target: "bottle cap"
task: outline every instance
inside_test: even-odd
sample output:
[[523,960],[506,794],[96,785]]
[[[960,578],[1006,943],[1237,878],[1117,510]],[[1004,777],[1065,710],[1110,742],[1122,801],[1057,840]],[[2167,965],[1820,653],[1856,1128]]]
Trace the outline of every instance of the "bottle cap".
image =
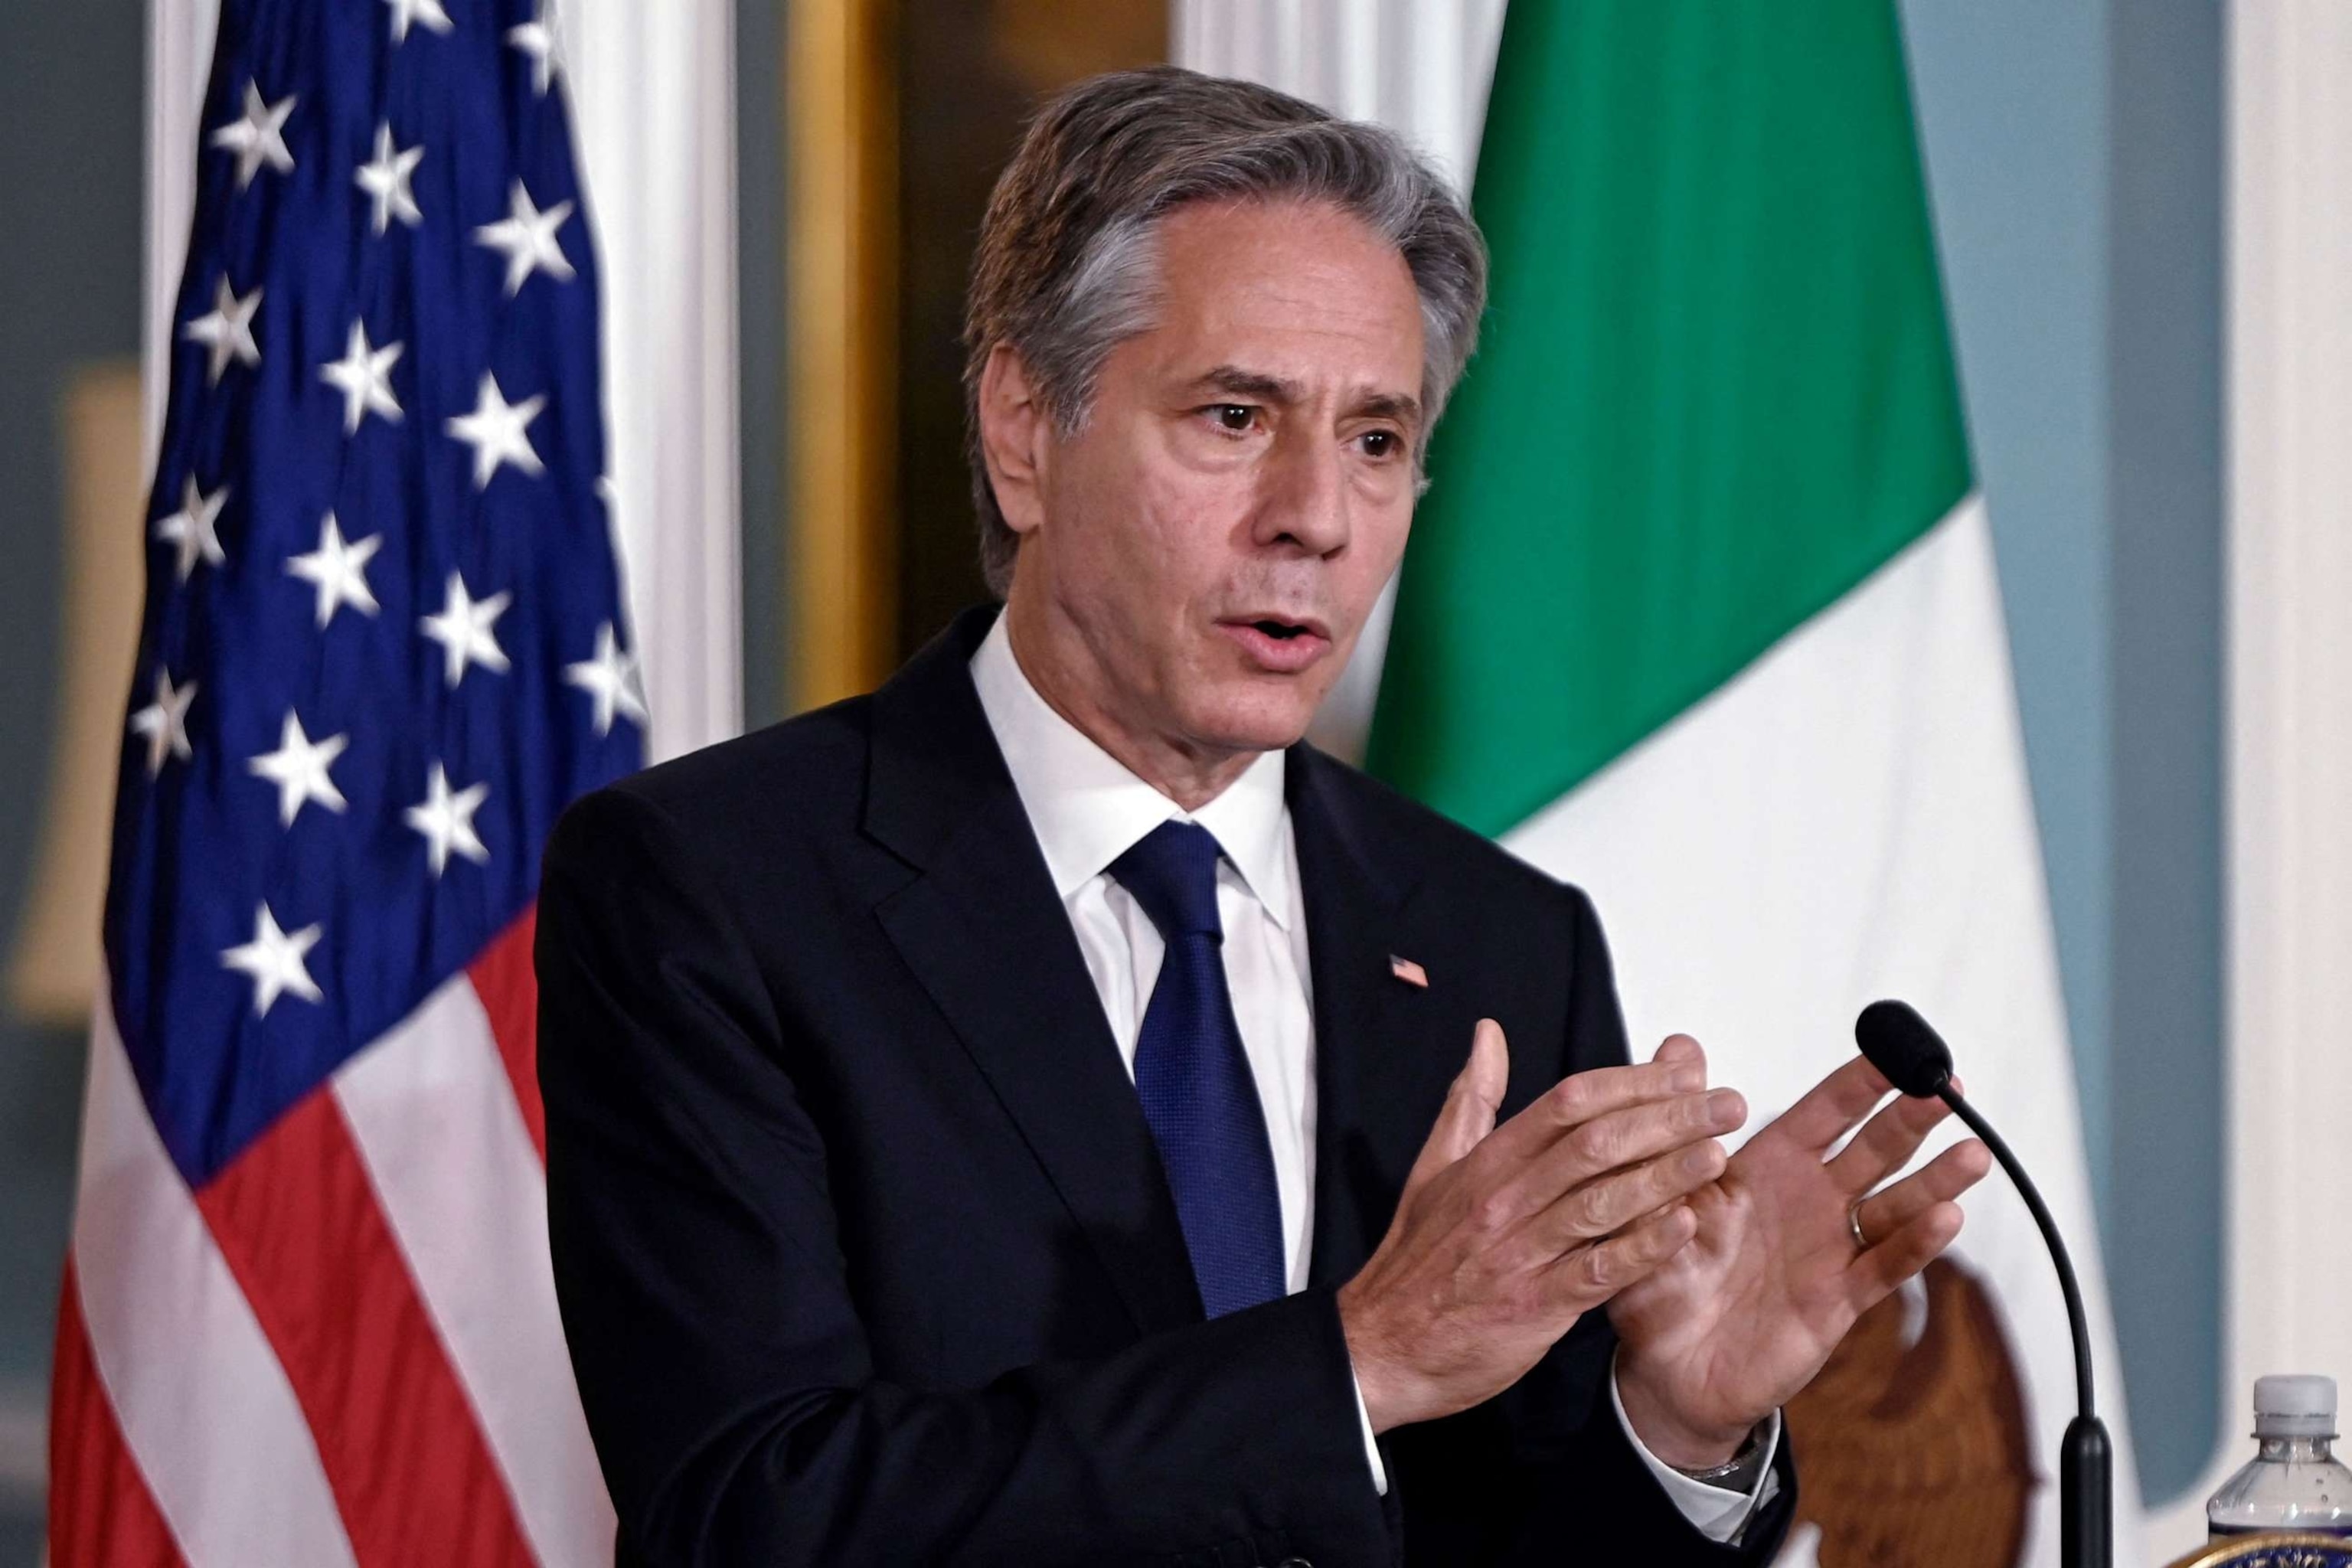
[[2334,1437],[2338,1394],[2334,1378],[2321,1375],[2297,1374],[2258,1377],[2254,1386],[2255,1436],[2259,1437]]

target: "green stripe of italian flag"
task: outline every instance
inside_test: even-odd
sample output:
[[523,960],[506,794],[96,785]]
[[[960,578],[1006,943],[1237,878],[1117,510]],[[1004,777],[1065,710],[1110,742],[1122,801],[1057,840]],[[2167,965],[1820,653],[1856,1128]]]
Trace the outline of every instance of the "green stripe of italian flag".
[[[1739,6],[1520,0],[1508,12],[1478,163],[1475,206],[1494,254],[1493,292],[1481,350],[1435,440],[1429,492],[1405,562],[1367,761],[1375,773],[1592,894],[1610,934],[1636,1047],[1686,1029],[1766,1118],[1851,1053],[1853,1015],[1878,995],[1909,998],[1952,1040],[1973,1094],[2042,1182],[2093,1296],[2103,1413],[2120,1441],[2118,1562],[2139,1562],[2138,1511],[1990,537],[1973,482],[1895,16],[1880,0]],[[1848,1342],[1856,1362],[1793,1410],[1811,1523],[1792,1559],[1838,1565],[1906,1559],[1888,1521],[1983,1542],[1972,1562],[2056,1563],[2052,1464],[2074,1397],[2062,1300],[2025,1209],[1998,1176],[1976,1195],[1955,1261]]]

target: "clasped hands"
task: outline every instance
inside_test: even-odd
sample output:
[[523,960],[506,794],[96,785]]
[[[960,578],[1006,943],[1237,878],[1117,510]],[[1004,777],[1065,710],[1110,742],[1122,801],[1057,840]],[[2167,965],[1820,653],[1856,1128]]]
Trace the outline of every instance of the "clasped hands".
[[1629,1422],[1648,1450],[1668,1464],[1694,1469],[1728,1461],[1755,1426],[1809,1383],[1858,1317],[1944,1251],[1963,1224],[1957,1199],[1990,1169],[1990,1152],[1975,1139],[1954,1143],[1919,1171],[1880,1190],[1948,1112],[1942,1102],[1899,1099],[1874,1111],[1891,1086],[1863,1058],[1848,1061],[1729,1156],[1718,1140],[1744,1124],[1748,1106],[1734,1089],[1707,1088],[1705,1054],[1688,1036],[1670,1037],[1650,1063],[1571,1074],[1498,1127],[1508,1052],[1500,1026],[1481,1020],[1469,1055],[1408,1178],[1392,1224],[1366,1266],[1339,1293],[1339,1313],[1374,1431],[1465,1410],[1516,1383],[1586,1312],[1605,1307],[1620,1337],[1617,1384]]

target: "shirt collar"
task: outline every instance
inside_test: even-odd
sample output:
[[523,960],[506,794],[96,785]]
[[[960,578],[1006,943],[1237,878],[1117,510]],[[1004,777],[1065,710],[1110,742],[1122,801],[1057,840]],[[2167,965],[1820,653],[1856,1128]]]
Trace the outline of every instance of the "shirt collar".
[[1285,797],[1286,753],[1278,749],[1262,753],[1218,796],[1189,815],[1121,763],[1051,707],[1030,683],[1010,645],[1007,616],[1000,615],[970,662],[982,705],[1037,838],[1059,897],[1066,899],[1160,824],[1171,818],[1196,822],[1215,836],[1228,858],[1276,925],[1288,931],[1295,906],[1289,858],[1284,852],[1287,814]]

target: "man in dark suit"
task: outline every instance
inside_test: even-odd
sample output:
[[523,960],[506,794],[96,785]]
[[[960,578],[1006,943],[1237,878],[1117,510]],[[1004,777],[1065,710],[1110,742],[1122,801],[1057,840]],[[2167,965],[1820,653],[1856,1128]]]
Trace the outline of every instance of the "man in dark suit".
[[1390,136],[1256,87],[1161,70],[1096,79],[1047,106],[1000,184],[983,229],[969,329],[975,487],[989,573],[1005,607],[968,613],[878,692],[646,773],[575,805],[548,847],[538,943],[551,1244],[573,1362],[631,1563],[1374,1564],[1764,1562],[1787,1530],[1796,1480],[1777,1414],[1864,1310],[1942,1250],[1986,1155],[1965,1143],[1884,1190],[1936,1121],[1856,1061],[1729,1157],[1717,1141],[1746,1116],[1687,1037],[1632,1066],[1599,925],[1585,899],[1299,742],[1403,548],[1429,429],[1468,356],[1485,291],[1476,230],[1442,184]]

